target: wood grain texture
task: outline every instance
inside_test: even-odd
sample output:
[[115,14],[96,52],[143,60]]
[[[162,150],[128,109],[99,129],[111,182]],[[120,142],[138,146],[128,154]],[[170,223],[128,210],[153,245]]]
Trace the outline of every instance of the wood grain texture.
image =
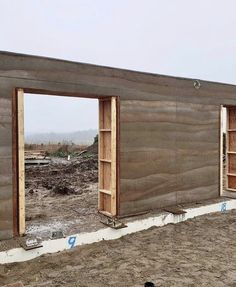
[[231,173],[236,174],[236,154],[228,154],[228,172]]
[[116,109],[116,97],[111,97],[105,100],[99,100],[99,160],[99,185],[98,207],[99,211],[110,215],[111,216],[117,216],[117,205],[116,198],[117,190],[116,167],[117,163],[116,158],[117,154],[116,149],[116,126],[117,122]]
[[116,150],[117,144],[117,115],[116,102],[116,98],[112,96],[111,101],[111,214],[114,216],[118,215],[117,214],[117,201],[116,203],[117,197],[116,198],[117,190],[117,180],[116,178],[117,174],[116,170],[117,166],[117,155]]
[[18,133],[18,182],[19,208],[18,213],[19,211],[19,233],[20,235],[24,235],[25,231],[25,170],[24,149],[25,151],[24,144],[24,91],[20,88],[17,92],[17,111]]

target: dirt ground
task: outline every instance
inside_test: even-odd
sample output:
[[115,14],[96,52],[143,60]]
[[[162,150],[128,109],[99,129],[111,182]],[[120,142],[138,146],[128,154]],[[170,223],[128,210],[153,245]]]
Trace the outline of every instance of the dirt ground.
[[26,194],[26,234],[29,236],[38,236],[43,238],[50,237],[52,231],[61,230],[67,235],[77,232],[93,230],[100,226],[99,217],[97,213],[98,199],[97,183],[98,179],[98,159],[96,153],[87,152],[79,156],[73,157],[69,162],[66,158],[52,157],[50,165],[26,165],[26,174],[25,178]]
[[73,287],[97,286],[102,287],[106,286],[127,287],[143,286],[145,281],[153,281],[156,286],[168,286],[173,287],[182,286],[212,286],[217,287],[236,286],[236,210],[228,212],[206,215],[174,225],[170,224],[160,228],[153,228],[112,241],[105,241],[85,246],[77,247],[69,251],[44,256],[27,262],[4,265],[0,265],[0,285],[20,280],[27,286],[58,286]]

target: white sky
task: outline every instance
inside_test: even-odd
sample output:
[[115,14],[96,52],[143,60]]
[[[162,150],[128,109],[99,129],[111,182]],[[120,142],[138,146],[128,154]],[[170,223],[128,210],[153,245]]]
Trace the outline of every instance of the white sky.
[[63,132],[72,132],[80,130],[98,129],[98,99],[89,99],[69,97],[53,96],[39,95],[25,94],[25,133]]
[[[230,0],[108,0],[0,0],[0,50],[4,50],[52,57],[103,65],[168,75],[181,76],[236,84],[236,0]],[[53,119],[60,110],[60,116],[69,110],[75,114],[65,119],[71,130],[93,128],[97,119],[97,105],[94,101],[90,109],[86,109],[86,116],[91,119],[86,124],[73,120],[76,114],[83,115],[85,102],[79,103],[78,107],[74,108],[75,103],[67,105],[62,98],[56,108],[51,108],[48,112]],[[31,120],[30,129],[35,130],[39,129],[38,122],[45,123],[42,119],[37,118],[38,114],[29,109],[28,116]],[[35,98],[29,102],[30,106],[35,105],[39,109],[48,109],[44,102]],[[54,121],[47,122],[47,126],[42,126],[42,130],[57,130],[58,126]],[[65,130],[65,126],[61,126],[61,130]]]

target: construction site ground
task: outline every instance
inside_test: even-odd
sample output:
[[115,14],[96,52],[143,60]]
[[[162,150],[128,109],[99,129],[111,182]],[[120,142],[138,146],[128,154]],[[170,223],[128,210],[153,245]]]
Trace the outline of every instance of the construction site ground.
[[215,213],[202,216],[176,224],[170,224],[163,227],[149,229],[111,241],[106,241],[78,247],[61,253],[42,256],[29,262],[0,265],[0,285],[21,280],[25,286],[63,286],[67,287],[78,286],[82,287],[89,286],[114,286],[118,287],[131,286],[143,286],[145,281],[153,281],[158,286],[212,286],[217,287],[236,286],[236,245],[235,241],[236,227],[236,210],[220,213]]
[[98,175],[98,161],[96,153],[87,152],[69,159],[60,157],[51,157],[51,162],[46,165],[26,165],[25,187],[26,193],[26,235],[34,237],[37,236],[43,239],[51,237],[52,231],[62,231],[66,235],[85,231],[89,231],[99,229],[102,225],[97,211],[98,201],[98,193],[97,189]]

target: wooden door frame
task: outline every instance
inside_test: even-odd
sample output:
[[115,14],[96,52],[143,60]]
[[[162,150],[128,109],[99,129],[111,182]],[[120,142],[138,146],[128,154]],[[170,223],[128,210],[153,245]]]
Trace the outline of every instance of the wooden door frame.
[[[236,192],[228,188],[228,178],[227,174],[228,168],[228,156],[227,152],[229,143],[228,138],[228,132],[229,122],[228,110],[231,108],[236,108],[236,105],[221,105],[220,108],[220,196],[223,196],[231,198],[236,198]],[[225,162],[226,166],[226,170],[224,172],[223,163],[223,108],[226,108],[226,153]],[[226,177],[226,185],[224,190],[223,186],[223,180],[225,175]]]
[[[119,205],[120,197],[120,97],[111,95],[107,96],[95,94],[73,93],[40,89],[24,88],[18,87],[13,90],[12,99],[12,160],[13,182],[13,235],[15,236],[24,235],[25,231],[25,224],[21,223],[24,221],[25,223],[25,214],[24,207],[22,210],[22,203],[20,204],[24,194],[24,190],[20,195],[19,188],[20,190],[19,175],[19,164],[22,166],[22,162],[20,164],[19,162],[19,156],[22,155],[22,151],[23,150],[19,151],[19,142],[22,146],[22,142],[19,138],[19,117],[21,117],[18,109],[19,103],[18,92],[23,93],[22,97],[24,97],[24,93],[52,96],[58,96],[83,98],[98,99],[106,99],[116,98],[116,215],[114,216],[118,216],[120,211],[120,203]],[[24,108],[24,99],[22,104]],[[24,181],[24,174],[23,179]]]
[[117,133],[117,99],[114,97],[107,99],[99,99],[99,128],[98,163],[99,174],[98,183],[98,204],[99,212],[107,216],[112,217],[117,216],[117,201],[116,197],[117,181],[116,177],[117,175],[117,167],[116,163],[117,159],[117,139],[116,141]]
[[220,170],[219,174],[220,178],[220,196],[223,196],[224,191],[223,188],[223,179],[224,175],[223,164],[223,110],[224,106],[222,105],[220,105],[220,149],[219,156],[220,164],[219,166]]

